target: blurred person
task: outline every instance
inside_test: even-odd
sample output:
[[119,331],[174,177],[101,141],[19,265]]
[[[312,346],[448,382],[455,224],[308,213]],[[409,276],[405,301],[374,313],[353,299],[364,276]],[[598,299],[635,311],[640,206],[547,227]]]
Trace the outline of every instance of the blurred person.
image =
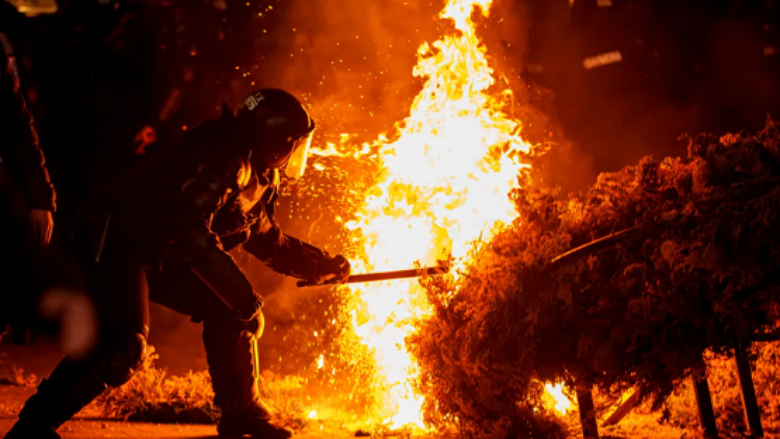
[[[93,307],[80,288],[79,272],[71,267],[49,246],[54,225],[53,213],[56,209],[56,196],[38,140],[31,113],[27,106],[20,87],[15,54],[7,33],[3,32],[0,36],[0,130],[0,271],[2,302],[0,309],[0,335],[10,326],[17,331],[11,335],[29,334],[28,327],[56,332],[63,350],[70,355],[82,355],[91,348],[95,335]],[[3,18],[13,21],[20,17],[8,17],[16,11],[6,9],[12,6],[0,1]],[[8,21],[0,20],[0,31],[7,30]]]
[[0,143],[0,164],[5,172],[24,193],[24,198],[29,209],[29,220],[38,242],[42,245],[48,245],[54,226],[53,213],[56,207],[54,188],[50,180],[43,153],[39,146],[37,133],[33,124],[33,119],[24,99],[19,82],[11,45],[4,34],[0,34],[0,91],[0,132],[2,136]]
[[216,403],[222,413],[217,429],[220,435],[272,439],[290,437],[293,432],[270,423],[271,414],[258,393],[257,340],[263,331],[262,299],[227,252],[239,246],[279,273],[316,282],[347,278],[351,264],[342,256],[334,256],[283,233],[273,216],[282,172],[295,179],[303,174],[315,123],[297,98],[278,89],[264,89],[249,94],[233,113],[225,104],[222,118],[207,122],[190,132],[180,144],[162,149],[95,190],[81,211],[83,222],[83,248],[88,284],[99,312],[101,339],[94,351],[83,360],[64,359],[22,408],[18,421],[5,438],[58,438],[57,429],[110,386],[122,386],[144,362],[149,324],[149,299],[191,316],[203,325],[203,337]]
[[15,68],[11,61],[10,45],[6,43],[0,47],[0,275],[4,306],[0,310],[0,334],[4,331],[13,316],[17,317],[22,306],[29,304],[43,284],[38,272],[39,248],[49,244],[54,226],[53,213],[56,207],[54,189],[50,181],[43,154],[40,148],[31,113],[28,109],[21,91]]

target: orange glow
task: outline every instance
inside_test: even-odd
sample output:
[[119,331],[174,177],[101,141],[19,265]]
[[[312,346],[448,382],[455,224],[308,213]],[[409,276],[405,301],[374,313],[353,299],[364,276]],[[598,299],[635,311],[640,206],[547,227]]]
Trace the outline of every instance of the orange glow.
[[571,402],[567,396],[563,392],[563,386],[560,384],[553,385],[548,382],[545,386],[545,396],[550,402],[550,406],[557,412],[564,416],[571,407]]
[[[517,176],[526,165],[519,160],[533,148],[520,137],[521,124],[507,113],[512,91],[495,89],[495,82],[472,17],[475,10],[488,17],[492,0],[449,0],[439,18],[454,22],[456,31],[420,48],[414,75],[425,79],[423,88],[414,101],[408,117],[397,127],[397,131],[377,141],[383,173],[357,212],[356,219],[345,224],[363,241],[363,252],[353,264],[356,273],[410,268],[415,263],[431,265],[450,256],[455,258],[455,270],[461,267],[473,242],[480,239],[489,239],[497,228],[512,221],[517,215],[507,195],[517,184]],[[405,347],[405,338],[415,331],[411,318],[425,315],[427,307],[422,290],[416,281],[395,281],[350,287],[356,302],[350,315],[354,331],[374,355],[382,375],[378,378],[386,392],[386,421],[395,427],[411,424],[423,426],[421,416],[422,396],[413,393],[411,384],[416,377],[415,364]],[[340,154],[334,144],[315,152],[320,155]],[[369,149],[366,144],[352,155],[357,157]]]

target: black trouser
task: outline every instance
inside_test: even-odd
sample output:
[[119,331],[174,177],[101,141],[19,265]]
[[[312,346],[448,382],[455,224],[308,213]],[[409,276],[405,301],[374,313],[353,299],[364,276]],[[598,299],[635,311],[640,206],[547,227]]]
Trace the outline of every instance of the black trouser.
[[256,402],[259,397],[257,387],[256,338],[262,334],[263,324],[262,313],[254,322],[245,322],[238,319],[233,312],[192,272],[182,259],[173,259],[163,263],[162,271],[154,270],[150,278],[150,297],[153,301],[203,322],[203,340],[215,395],[215,403],[223,409],[238,406],[243,406]]
[[270,409],[261,401],[258,383],[258,356],[256,339],[262,334],[263,324],[262,312],[254,322],[243,322],[194,274],[182,259],[173,259],[165,262],[161,270],[151,270],[149,278],[149,299],[203,322],[203,340],[210,372],[212,385],[215,394],[214,402],[223,412],[217,429],[221,436],[240,437],[250,434],[254,437],[275,438],[290,438],[287,432],[268,423],[271,417]]

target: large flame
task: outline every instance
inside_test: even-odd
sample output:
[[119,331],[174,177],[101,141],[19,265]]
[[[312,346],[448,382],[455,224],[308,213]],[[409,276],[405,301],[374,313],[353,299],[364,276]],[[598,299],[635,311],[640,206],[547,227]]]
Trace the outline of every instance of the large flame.
[[[420,46],[414,75],[425,79],[424,87],[414,101],[410,114],[391,137],[397,140],[382,145],[379,152],[384,172],[358,212],[357,219],[346,225],[364,239],[364,263],[357,263],[356,272],[409,268],[414,263],[433,264],[438,260],[454,257],[456,266],[462,264],[473,240],[489,238],[498,224],[510,222],[517,215],[508,197],[524,164],[519,159],[532,149],[520,136],[520,123],[506,113],[512,93],[508,90],[495,90],[493,72],[487,60],[485,48],[477,37],[474,16],[488,17],[492,0],[449,0],[440,15],[441,19],[453,21],[455,30],[438,41]],[[405,338],[414,331],[410,318],[426,313],[426,305],[418,283],[410,281],[397,281],[352,288],[359,304],[352,314],[353,328],[364,344],[374,352],[387,393],[388,421],[397,426],[413,423],[421,426],[422,397],[413,393],[409,384],[416,377],[414,362],[405,348]]]

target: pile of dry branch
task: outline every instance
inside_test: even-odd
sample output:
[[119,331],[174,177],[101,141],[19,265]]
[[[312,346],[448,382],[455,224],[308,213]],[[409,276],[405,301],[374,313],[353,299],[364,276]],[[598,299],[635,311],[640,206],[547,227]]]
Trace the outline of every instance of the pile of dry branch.
[[[770,121],[765,130],[754,136],[731,135],[721,138],[705,135],[689,138],[689,158],[658,161],[648,158],[619,172],[601,175],[593,187],[562,202],[555,192],[536,189],[517,190],[513,195],[520,217],[490,242],[475,245],[472,262],[458,279],[429,279],[426,284],[435,313],[419,323],[419,331],[409,341],[421,367],[420,391],[430,396],[425,408],[427,420],[437,425],[456,424],[464,434],[488,437],[517,437],[536,432],[551,436],[561,429],[541,403],[542,383],[553,381],[598,386],[604,394],[615,395],[635,385],[658,408],[690,372],[701,365],[704,350],[721,353],[749,344],[756,334],[776,325],[780,262],[780,125]],[[554,258],[590,241],[633,228],[596,252],[582,251],[558,264],[550,264]]]
[[[153,363],[159,357],[151,347],[151,353],[147,357],[143,368],[124,386],[110,389],[99,397],[86,411],[89,416],[101,418],[118,418],[132,421],[162,423],[184,423],[209,424],[216,423],[219,417],[219,410],[213,403],[213,393],[209,371],[191,372],[183,376],[168,376],[165,370],[154,367]],[[264,399],[272,410],[273,422],[299,430],[308,424],[307,412],[304,412],[305,399],[302,378],[292,376],[282,377],[266,371],[260,379],[260,386]]]

